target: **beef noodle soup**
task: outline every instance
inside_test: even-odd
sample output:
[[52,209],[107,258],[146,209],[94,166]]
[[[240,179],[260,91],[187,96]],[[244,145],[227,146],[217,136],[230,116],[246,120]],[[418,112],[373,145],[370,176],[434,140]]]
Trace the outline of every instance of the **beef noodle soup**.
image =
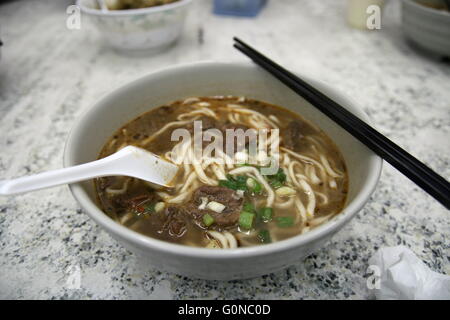
[[[341,211],[345,203],[348,186],[346,167],[342,156],[332,141],[319,129],[296,114],[283,108],[259,101],[241,97],[221,96],[190,98],[153,109],[128,123],[118,130],[103,147],[99,158],[105,157],[128,145],[132,145],[143,148],[179,165],[180,169],[171,187],[156,189],[144,181],[128,177],[104,177],[95,180],[99,201],[104,211],[120,224],[145,235],[162,240],[196,247],[217,248],[236,248],[271,243],[304,233],[324,223]],[[225,148],[197,155],[195,146],[200,146],[204,152],[214,143],[221,146],[229,143],[228,132],[250,132],[266,133],[265,139],[255,135],[244,135],[242,139],[231,136],[232,153]],[[194,139],[174,139],[173,133],[178,129],[186,129],[182,132],[193,133]],[[202,141],[195,138],[195,132],[203,134]],[[222,142],[219,138],[222,133],[224,138]]]

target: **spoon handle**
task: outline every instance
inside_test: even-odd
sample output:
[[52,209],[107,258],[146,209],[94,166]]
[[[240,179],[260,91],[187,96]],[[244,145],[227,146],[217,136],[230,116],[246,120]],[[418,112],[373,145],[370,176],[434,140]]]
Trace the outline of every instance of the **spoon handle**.
[[111,176],[128,176],[148,181],[156,188],[163,186],[171,187],[170,183],[176,175],[178,171],[178,166],[159,157],[143,149],[132,146],[128,146],[102,159],[71,167],[45,172],[30,176],[9,180],[0,181],[0,195],[10,195],[32,191],[59,185],[73,183],[98,177]]
[[99,160],[71,167],[54,170],[10,180],[4,180],[0,181],[0,195],[10,195],[28,192],[55,186],[63,184],[67,184],[86,180],[97,177],[105,176],[112,173],[108,164],[111,164],[111,160],[116,160],[108,157]]

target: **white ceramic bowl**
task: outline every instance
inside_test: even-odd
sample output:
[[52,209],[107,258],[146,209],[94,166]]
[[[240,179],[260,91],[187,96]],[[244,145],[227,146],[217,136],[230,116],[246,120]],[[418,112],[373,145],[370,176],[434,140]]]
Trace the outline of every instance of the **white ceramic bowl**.
[[182,0],[172,3],[164,5],[140,9],[120,10],[112,10],[105,12],[98,9],[96,0],[77,0],[77,4],[80,8],[82,13],[89,16],[94,24],[110,46],[120,51],[159,51],[169,46],[177,40],[181,34],[187,13],[188,8],[192,0]]
[[[157,240],[135,232],[113,221],[99,209],[96,198],[92,181],[74,184],[70,188],[74,196],[86,213],[123,245],[143,257],[148,258],[148,264],[159,269],[191,277],[211,279],[230,279],[249,278],[273,272],[300,261],[327,241],[348,222],[366,203],[377,184],[382,166],[382,160],[333,122],[266,72],[251,64],[204,62],[172,67],[148,75],[114,91],[100,100],[83,116],[77,121],[68,139],[64,156],[64,166],[76,165],[96,159],[102,146],[116,129],[144,112],[174,100],[195,96],[230,95],[250,97],[285,107],[295,111],[317,124],[334,140],[342,152],[349,170],[349,191],[347,204],[343,212],[330,221],[305,234],[272,244],[243,248],[224,250],[217,250],[184,246]],[[319,81],[304,77],[313,85],[322,90],[362,119],[368,121],[367,117],[354,101]]]
[[[402,26],[405,36],[418,46],[441,56],[450,57],[450,12],[442,10],[438,10],[421,4],[416,0],[402,0]],[[421,0],[420,2],[432,5],[442,5],[442,0]]]

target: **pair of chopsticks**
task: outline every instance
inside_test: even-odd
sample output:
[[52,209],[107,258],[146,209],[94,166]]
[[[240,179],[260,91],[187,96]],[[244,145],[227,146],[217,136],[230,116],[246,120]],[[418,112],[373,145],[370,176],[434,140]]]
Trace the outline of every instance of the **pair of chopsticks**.
[[321,92],[313,87],[297,76],[283,68],[248,45],[238,38],[234,37],[234,47],[246,55],[257,64],[270,73],[334,121],[386,161],[393,166],[438,201],[448,209],[450,209],[450,183],[431,169],[363,121],[336,102],[331,99]]

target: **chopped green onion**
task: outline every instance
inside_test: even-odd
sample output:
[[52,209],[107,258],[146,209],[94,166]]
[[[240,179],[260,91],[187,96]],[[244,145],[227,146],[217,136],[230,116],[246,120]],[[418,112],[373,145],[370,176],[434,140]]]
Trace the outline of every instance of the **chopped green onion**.
[[277,179],[281,182],[283,183],[286,182],[287,177],[282,168],[279,168],[278,173],[276,175]]
[[258,237],[262,243],[270,243],[272,242],[271,238],[270,233],[269,231],[264,229],[264,230],[259,231],[258,236]]
[[151,203],[149,204],[139,205],[134,207],[133,210],[134,213],[138,216],[148,217],[148,215],[155,212],[155,203]]
[[227,180],[219,180],[219,186],[224,187],[226,187],[230,189],[237,190],[237,188],[234,182]]
[[296,194],[296,192],[293,188],[285,186],[279,188],[275,191],[277,195],[282,196],[291,196]]
[[245,176],[237,176],[235,179],[237,185],[237,189],[246,191],[247,189],[246,183],[247,177]]
[[291,217],[276,217],[277,226],[283,228],[285,228],[290,227],[294,225],[294,219]]
[[253,189],[255,186],[255,181],[256,183],[255,179],[251,178],[248,178],[246,182],[248,188]]
[[256,193],[260,193],[262,189],[262,187],[260,183],[256,180],[253,178],[248,178],[246,182],[246,184],[250,191]]
[[205,226],[208,227],[212,225],[215,221],[213,217],[209,214],[204,214],[206,215],[203,215],[202,219]]
[[252,228],[253,222],[255,215],[254,213],[246,212],[247,211],[243,211],[240,213],[239,220],[239,226],[243,229],[248,230]]
[[267,207],[259,210],[259,216],[264,222],[268,222],[272,220],[273,213],[273,209],[268,207]]
[[284,185],[279,181],[271,181],[270,184],[273,188],[277,189],[282,187]]
[[236,167],[238,167],[251,166],[247,163],[242,163],[244,164],[236,164]]
[[271,186],[275,188],[278,188],[282,186],[286,181],[286,175],[281,167],[276,174],[266,176],[266,178]]
[[155,205],[157,204],[153,203],[152,204],[148,204],[143,208],[145,208],[145,212],[148,213],[154,213],[155,211]]
[[238,176],[234,177],[231,175],[227,175],[227,180],[219,180],[219,186],[226,187],[233,190],[242,190],[247,191],[247,187],[246,183],[247,177],[245,176]]
[[251,213],[255,213],[256,211],[256,210],[253,204],[248,202],[247,202],[245,203],[244,203],[243,207],[243,211],[249,212]]

